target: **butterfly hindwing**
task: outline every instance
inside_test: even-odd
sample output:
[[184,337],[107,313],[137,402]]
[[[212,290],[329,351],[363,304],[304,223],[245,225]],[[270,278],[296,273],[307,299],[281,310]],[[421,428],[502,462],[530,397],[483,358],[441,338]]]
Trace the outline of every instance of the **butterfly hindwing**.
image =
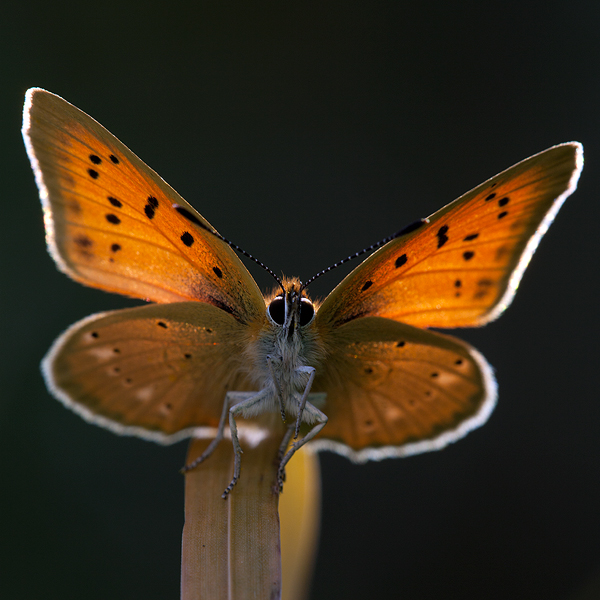
[[331,351],[326,366],[316,378],[313,390],[327,394],[324,410],[330,419],[316,445],[334,450],[358,461],[389,456],[401,456],[439,448],[461,437],[487,420],[496,402],[496,385],[491,369],[483,357],[467,344],[454,338],[378,317],[367,317],[354,320],[336,329],[329,340]]
[[411,228],[410,232],[387,243],[347,276],[326,299],[319,311],[317,319],[321,327],[338,326],[361,316],[381,316],[422,327],[469,327],[481,325],[497,317],[510,302],[531,256],[562,203],[574,191],[583,163],[582,149],[579,143],[565,143],[551,148],[519,163],[482,184]]
[[89,317],[73,325],[57,339],[43,362],[43,370],[48,386],[63,403],[88,420],[120,433],[135,435],[163,443],[170,443],[190,435],[196,427],[217,426],[227,390],[249,390],[242,374],[241,363],[247,337],[247,327],[225,312],[211,305],[197,302],[152,305],[115,311]]
[[239,320],[247,322],[264,311],[264,301],[256,283],[231,248],[202,228],[214,229],[162,179],[117,139],[93,119],[61,98],[44,90],[34,88],[28,91],[24,111],[23,134],[43,203],[48,247],[59,267],[75,280],[94,287],[157,302],[200,300],[217,306],[235,315]]

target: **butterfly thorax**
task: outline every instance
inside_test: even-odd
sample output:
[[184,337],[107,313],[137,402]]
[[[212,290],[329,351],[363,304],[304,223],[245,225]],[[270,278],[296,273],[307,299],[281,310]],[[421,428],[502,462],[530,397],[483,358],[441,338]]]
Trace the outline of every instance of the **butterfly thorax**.
[[246,417],[272,410],[279,410],[279,397],[281,397],[286,414],[297,416],[300,398],[308,382],[309,373],[302,369],[306,367],[318,368],[324,359],[325,352],[314,324],[315,306],[309,298],[299,292],[301,283],[296,279],[284,280],[285,293],[281,292],[266,300],[266,312],[264,321],[254,340],[248,345],[246,353],[250,369],[250,376],[258,390],[264,390],[268,392],[263,402]]

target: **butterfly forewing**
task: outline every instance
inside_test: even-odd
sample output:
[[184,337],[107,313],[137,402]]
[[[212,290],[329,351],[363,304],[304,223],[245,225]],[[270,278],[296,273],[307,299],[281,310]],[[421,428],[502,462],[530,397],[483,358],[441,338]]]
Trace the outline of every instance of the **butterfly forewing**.
[[511,301],[523,271],[542,236],[562,203],[575,189],[583,161],[581,146],[575,142],[551,148],[528,159],[499,174],[434,214],[412,232],[388,243],[347,276],[325,301],[318,314],[318,323],[339,325],[361,316],[383,316],[421,327],[466,327],[482,325],[496,317]]
[[55,343],[44,360],[43,368],[47,383],[58,398],[86,419],[121,433],[137,435],[161,442],[172,442],[192,433],[195,428],[203,426],[217,426],[227,390],[248,390],[248,384],[242,375],[241,362],[247,333],[244,326],[226,312],[205,303],[189,302],[146,306],[94,315],[71,326]]
[[30,159],[35,172],[44,207],[48,246],[59,267],[73,278],[90,286],[158,302],[199,300],[221,307],[245,322],[254,318],[264,309],[264,301],[257,286],[241,262],[228,246],[201,227],[213,228],[162,179],[110,133],[90,117],[61,98],[43,90],[33,89],[28,92],[25,105],[23,131]]
[[[403,455],[438,448],[461,437],[485,421],[493,408],[496,397],[496,385],[491,371],[484,358],[462,341],[383,318],[367,317],[350,322],[337,329],[331,336],[332,353],[324,373],[316,378],[314,390],[328,393],[324,409],[330,420],[321,435],[334,443],[323,441],[317,443],[346,453],[355,460]],[[340,443],[352,450],[347,452],[340,448]]]

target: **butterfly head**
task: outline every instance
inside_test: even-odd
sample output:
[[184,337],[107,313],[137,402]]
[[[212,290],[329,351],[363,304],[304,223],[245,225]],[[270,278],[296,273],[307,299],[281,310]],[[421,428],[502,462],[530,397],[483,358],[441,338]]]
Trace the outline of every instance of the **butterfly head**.
[[270,300],[267,305],[267,314],[270,321],[275,325],[281,327],[282,331],[287,332],[287,337],[292,338],[295,332],[309,324],[313,321],[316,311],[315,306],[311,300],[303,293],[301,282],[296,279],[285,279],[283,282],[283,291],[279,293]]

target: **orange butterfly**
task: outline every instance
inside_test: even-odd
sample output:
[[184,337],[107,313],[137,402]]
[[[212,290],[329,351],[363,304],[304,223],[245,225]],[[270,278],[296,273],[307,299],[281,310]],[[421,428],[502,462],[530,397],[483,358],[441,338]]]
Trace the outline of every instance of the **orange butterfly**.
[[[357,462],[439,449],[486,421],[496,402],[496,383],[487,361],[465,342],[423,328],[478,327],[497,317],[510,303],[533,252],[565,199],[575,190],[583,164],[582,146],[575,142],[558,145],[525,160],[489,180],[432,215],[398,232],[345,278],[320,305],[306,296],[306,286],[296,279],[284,279],[274,293],[265,298],[237,255],[212,227],[161,178],[95,120],[54,94],[36,88],[27,91],[22,132],[43,203],[48,249],[60,269],[74,279],[90,286],[160,303],[90,316],[68,328],[55,342],[42,364],[46,382],[54,396],[88,420],[117,432],[168,444],[216,428],[216,437],[197,463],[206,458],[222,438],[228,420],[236,458],[233,480],[222,496],[226,497],[239,477],[241,448],[235,421],[273,410],[294,418],[282,443],[279,485],[283,482],[284,466],[298,448],[312,439],[317,448],[334,450]],[[297,439],[283,455],[292,435]]]

